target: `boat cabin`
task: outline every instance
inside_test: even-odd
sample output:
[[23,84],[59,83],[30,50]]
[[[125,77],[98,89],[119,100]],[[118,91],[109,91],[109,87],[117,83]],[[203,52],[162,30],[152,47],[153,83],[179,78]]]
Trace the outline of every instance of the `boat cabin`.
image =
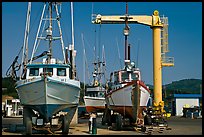
[[133,80],[141,80],[140,72],[139,69],[135,69],[137,70],[131,71],[120,70],[118,71],[112,72],[110,75],[110,82],[115,83],[113,84],[118,84],[124,82],[129,82]]
[[43,63],[39,64],[28,64],[27,67],[26,79],[36,78],[38,77],[42,77],[40,76],[46,73],[48,73],[49,76],[56,77],[64,77],[69,78],[69,71],[70,65],[68,64],[64,64],[56,62],[56,60],[54,59],[52,59],[51,64],[46,64],[43,60]]
[[95,97],[104,97],[105,89],[104,87],[98,86],[96,87],[87,87],[86,92],[86,96]]

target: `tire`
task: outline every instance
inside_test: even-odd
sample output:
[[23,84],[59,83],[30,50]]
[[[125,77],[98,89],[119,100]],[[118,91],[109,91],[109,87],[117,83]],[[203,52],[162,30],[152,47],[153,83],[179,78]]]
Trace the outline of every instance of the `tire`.
[[116,130],[118,130],[118,131],[122,129],[122,116],[119,114],[117,114],[116,117]]
[[112,125],[111,116],[112,118],[111,114],[111,110],[108,109],[107,111],[106,120],[106,124],[107,122],[109,127],[110,126]]
[[152,120],[150,116],[146,115],[144,118],[144,125],[152,125]]
[[32,125],[31,114],[29,108],[24,108],[23,113],[23,118],[25,129],[25,134],[27,135],[31,135],[32,133]]
[[62,125],[62,134],[67,135],[68,135],[69,131],[69,122],[68,115],[64,115],[66,116],[63,116]]
[[102,125],[105,125],[106,124],[105,119],[106,118],[102,117]]
[[111,119],[111,123],[116,123],[116,114],[112,114],[111,117],[110,121]]

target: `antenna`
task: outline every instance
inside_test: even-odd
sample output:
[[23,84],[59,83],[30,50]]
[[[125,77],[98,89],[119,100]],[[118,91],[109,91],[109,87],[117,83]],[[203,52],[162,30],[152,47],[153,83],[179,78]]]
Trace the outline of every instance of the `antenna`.
[[72,48],[74,51],[74,32],[73,19],[73,2],[71,2],[71,18],[72,24],[71,22],[72,30]]
[[120,67],[122,69],[121,56],[120,55],[118,43],[118,39],[116,37],[116,44],[117,46],[119,59]]
[[106,64],[105,59],[106,61],[105,56],[105,51],[104,46],[103,44],[102,55],[102,69],[103,67],[104,80],[106,80],[106,72],[105,74],[106,70]]
[[95,26],[95,27],[94,33],[95,31],[94,35],[95,33],[94,46],[94,63],[96,60],[96,24]]
[[82,39],[82,43],[84,50],[84,59],[83,57],[84,61],[83,59],[84,65],[84,90],[85,88],[85,54],[86,56],[85,51],[83,39],[83,34],[81,34]]
[[101,39],[101,25],[100,23],[99,32],[99,38],[98,51],[98,60],[100,57],[100,51]]
[[92,10],[91,19],[91,23],[93,19],[93,14],[94,16],[93,12],[93,8],[94,6],[92,2]]
[[[90,76],[87,63],[86,51],[85,50],[84,41],[83,32],[81,35],[82,39],[82,43],[84,51],[84,85],[85,83],[85,69],[87,69],[88,76],[89,84],[90,82]],[[85,87],[84,86],[84,88],[85,88]]]
[[139,60],[139,51],[140,43],[140,39],[138,39],[138,46],[137,53],[136,64],[136,68],[138,68]]

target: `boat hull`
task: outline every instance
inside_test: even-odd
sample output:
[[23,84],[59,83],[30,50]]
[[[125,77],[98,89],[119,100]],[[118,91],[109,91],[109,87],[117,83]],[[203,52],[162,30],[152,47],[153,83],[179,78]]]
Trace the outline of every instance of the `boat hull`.
[[88,113],[95,112],[103,112],[105,109],[105,105],[106,103],[105,98],[101,97],[96,97],[84,96],[84,98],[86,109]]
[[106,94],[106,100],[108,108],[114,111],[119,113],[124,117],[128,118],[134,123],[138,123],[139,119],[143,118],[142,117],[142,114],[143,108],[147,107],[148,101],[150,96],[150,92],[145,86],[145,85],[138,81],[134,81],[129,83],[123,87],[111,91]]
[[72,108],[76,108],[78,106],[80,93],[80,83],[77,81],[73,81],[69,80],[68,82],[64,82],[54,78],[50,77],[48,77],[42,78],[44,77],[30,81],[26,80],[18,82],[16,88],[22,105],[28,107],[29,107],[37,111],[47,120],[60,111],[64,111],[69,112]]

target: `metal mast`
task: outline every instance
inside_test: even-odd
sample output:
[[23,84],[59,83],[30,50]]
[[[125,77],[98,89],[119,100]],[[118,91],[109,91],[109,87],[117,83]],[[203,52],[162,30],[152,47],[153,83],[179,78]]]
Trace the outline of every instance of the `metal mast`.
[[[48,58],[47,63],[50,63],[50,61],[53,55],[52,50],[52,41],[56,40],[60,40],[63,54],[65,64],[66,62],[67,64],[65,54],[64,44],[62,36],[62,32],[60,24],[60,15],[58,11],[58,5],[62,6],[60,2],[45,2],[44,5],[40,21],[36,36],[35,42],[34,44],[32,53],[30,62],[29,63],[31,64],[33,60],[33,57],[35,53],[40,42],[40,40],[44,40],[49,42],[49,47],[48,51],[49,51],[47,54]],[[45,36],[39,35],[39,33],[41,29],[41,25],[44,20],[46,25],[47,20],[48,22],[49,20],[49,24],[48,26],[45,30],[46,31],[46,35]],[[53,27],[53,21],[57,21],[57,23],[59,30],[59,36],[53,36],[53,30],[52,25]],[[45,10],[48,5],[49,17],[50,18],[44,17]],[[53,17],[53,6],[54,8],[56,13],[56,17]],[[44,28],[43,26],[42,35],[44,31]]]
[[30,20],[31,6],[31,2],[28,3],[27,17],[26,22],[26,26],[24,38],[24,44],[22,58],[20,74],[20,81],[21,79],[23,74],[23,70],[25,66],[23,65],[26,65],[28,62],[28,41],[30,26]]
[[49,26],[47,30],[47,37],[49,40],[49,53],[51,54],[48,54],[48,63],[52,62],[51,61],[52,55],[52,2],[50,2],[49,5]]
[[125,22],[124,34],[125,38],[125,64],[130,61],[128,47],[128,39],[127,38],[129,34],[128,18],[128,6],[126,1],[126,9]]
[[72,71],[72,75],[71,79],[75,79],[76,75],[76,69],[75,62],[76,50],[74,50],[74,28],[73,23],[74,25],[73,20],[74,22],[73,15],[73,2],[71,2],[71,24],[72,28],[71,26],[72,32],[72,39],[71,50],[70,48],[71,52],[71,59]]

